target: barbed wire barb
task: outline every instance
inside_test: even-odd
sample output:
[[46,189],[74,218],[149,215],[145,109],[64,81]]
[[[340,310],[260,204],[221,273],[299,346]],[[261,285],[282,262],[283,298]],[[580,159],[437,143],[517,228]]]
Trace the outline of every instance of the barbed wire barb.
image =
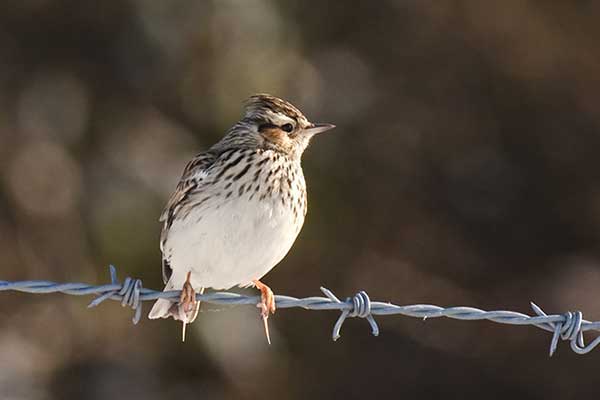
[[109,265],[109,271],[112,285],[121,285],[121,289],[117,290],[109,291],[97,297],[91,302],[89,303],[88,308],[92,308],[95,307],[104,301],[115,296],[120,298],[122,307],[129,306],[135,311],[132,321],[136,325],[141,318],[142,312],[142,304],[140,300],[140,291],[142,288],[142,281],[139,279],[133,279],[128,276],[122,284],[119,283],[117,276],[116,268],[112,265]]
[[[472,307],[452,307],[444,308],[436,305],[420,304],[399,306],[391,303],[372,301],[366,292],[362,291],[342,301],[329,289],[320,287],[325,297],[296,298],[291,296],[275,295],[275,301],[278,309],[298,307],[310,310],[336,310],[342,312],[333,326],[332,339],[336,342],[340,337],[342,325],[348,317],[364,318],[369,322],[373,336],[379,336],[379,328],[375,320],[374,315],[398,315],[426,319],[443,317],[461,320],[486,320],[498,323],[514,325],[530,325],[552,333],[552,337],[549,348],[549,356],[555,355],[559,340],[569,341],[572,351],[578,354],[587,354],[600,344],[600,335],[591,342],[585,345],[583,333],[591,330],[600,331],[600,322],[591,322],[584,319],[581,311],[570,312],[554,315],[548,315],[536,303],[530,302],[535,316],[512,311],[487,311]],[[142,302],[163,298],[178,301],[181,291],[157,291],[143,287],[141,280],[128,277],[120,284],[117,275],[116,269],[112,264],[109,268],[111,283],[97,286],[81,283],[60,283],[36,280],[9,282],[0,280],[0,291],[17,291],[31,293],[54,293],[58,292],[71,295],[97,295],[87,307],[95,307],[108,299],[120,301],[122,306],[128,306],[134,310],[133,323],[137,325],[142,315]],[[197,300],[218,305],[256,305],[260,300],[260,296],[249,296],[228,292],[216,292],[208,294],[196,294]]]
[[[600,336],[595,338],[594,341],[585,346],[582,327],[583,319],[581,310],[576,312],[566,312],[564,315],[565,319],[564,323],[560,321],[548,324],[553,330],[553,335],[550,346],[549,353],[550,357],[552,357],[556,351],[559,339],[565,340],[569,340],[571,348],[576,354],[586,354],[593,350],[600,342]],[[535,313],[540,316],[547,316],[547,314],[538,306],[531,301],[531,305]]]
[[322,287],[320,289],[333,303],[346,304],[351,302],[352,308],[342,309],[342,313],[334,325],[332,336],[333,341],[337,341],[341,337],[340,333],[342,325],[347,317],[355,317],[366,318],[372,329],[372,333],[375,337],[379,335],[379,328],[374,318],[371,313],[371,303],[369,297],[365,291],[361,291],[351,298],[347,298],[345,303],[341,302],[329,289]]

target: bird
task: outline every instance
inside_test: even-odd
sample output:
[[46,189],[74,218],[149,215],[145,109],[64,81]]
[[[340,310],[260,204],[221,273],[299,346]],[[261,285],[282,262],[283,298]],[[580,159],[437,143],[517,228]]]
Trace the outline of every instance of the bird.
[[166,291],[181,290],[180,300],[158,299],[149,314],[149,319],[172,318],[183,322],[182,340],[185,340],[185,327],[196,319],[200,304],[195,297],[206,289],[225,290],[235,287],[256,287],[261,293],[259,306],[267,341],[271,344],[267,319],[276,309],[273,291],[260,280],[283,259],[292,247],[303,225],[307,211],[306,185],[301,163],[303,153],[315,135],[335,128],[334,124],[310,122],[298,108],[283,99],[267,94],[255,94],[246,99],[243,117],[230,128],[221,140],[207,150],[196,155],[185,167],[183,173],[160,218],[163,225],[160,238],[160,248],[162,255],[162,275]]

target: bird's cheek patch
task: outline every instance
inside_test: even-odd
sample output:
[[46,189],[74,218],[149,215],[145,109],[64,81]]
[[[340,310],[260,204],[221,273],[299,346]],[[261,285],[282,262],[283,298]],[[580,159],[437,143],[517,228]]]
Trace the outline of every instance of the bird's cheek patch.
[[278,128],[269,128],[261,131],[261,133],[265,139],[269,141],[278,145],[285,145],[288,140],[287,133]]

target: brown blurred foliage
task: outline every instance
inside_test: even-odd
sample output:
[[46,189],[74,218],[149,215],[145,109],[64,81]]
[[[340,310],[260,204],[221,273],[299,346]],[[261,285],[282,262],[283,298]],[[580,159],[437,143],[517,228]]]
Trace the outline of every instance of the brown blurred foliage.
[[[589,319],[600,320],[600,48],[600,2],[361,0],[357,1],[181,0],[174,1],[4,0],[0,7],[0,279],[107,282],[107,263],[117,264],[120,273],[140,277],[148,287],[161,288],[158,216],[187,159],[214,143],[240,115],[242,101],[254,92],[268,92],[293,101],[312,119],[335,123],[338,129],[317,139],[303,158],[311,201],[305,228],[288,257],[265,279],[278,293],[299,296],[317,295],[321,284],[344,296],[365,288],[373,298],[402,304],[427,303],[527,311],[531,299],[552,313],[581,308]],[[508,327],[484,322],[379,318],[382,336],[372,339],[365,321],[347,321],[342,339],[333,345],[329,334],[337,313],[282,310],[271,319],[274,346],[266,346],[257,309],[205,307],[184,344],[179,342],[179,323],[143,320],[137,328],[130,325],[130,311],[109,303],[89,312],[83,298],[2,293],[0,307],[0,399],[208,398],[465,398],[573,398],[600,392],[594,382],[600,351],[577,357],[563,344],[553,360],[546,358],[549,336],[533,328]]]

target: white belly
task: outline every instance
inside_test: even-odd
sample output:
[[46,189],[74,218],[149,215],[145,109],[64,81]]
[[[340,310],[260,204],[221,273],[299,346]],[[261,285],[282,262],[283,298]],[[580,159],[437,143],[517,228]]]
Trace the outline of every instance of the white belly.
[[199,210],[191,211],[184,219],[175,221],[171,227],[165,245],[165,254],[168,258],[173,271],[171,282],[174,288],[182,287],[188,271],[191,271],[191,283],[196,288],[228,289],[236,285],[243,286],[250,285],[253,280],[259,279],[275,266],[287,253],[295,241],[303,222],[303,215],[295,224],[293,211],[275,198],[261,200],[236,197],[222,203],[217,210],[215,203],[207,204]]

